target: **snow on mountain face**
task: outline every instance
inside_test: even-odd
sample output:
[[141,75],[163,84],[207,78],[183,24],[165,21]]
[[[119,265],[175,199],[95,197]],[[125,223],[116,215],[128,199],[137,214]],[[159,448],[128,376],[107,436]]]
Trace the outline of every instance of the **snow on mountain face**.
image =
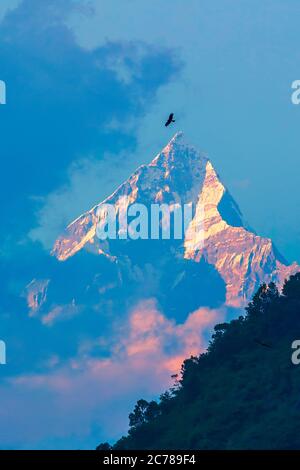
[[[62,262],[88,244],[95,244],[99,248],[99,242],[96,238],[97,210],[101,204],[108,203],[116,205],[123,196],[127,197],[128,203],[141,202],[149,207],[151,203],[168,204],[176,203],[185,204],[191,202],[196,204],[205,176],[205,170],[207,159],[193,148],[184,143],[182,133],[178,133],[163,150],[160,154],[155,157],[149,165],[142,165],[109,197],[81,216],[68,226],[66,234],[59,238],[54,245],[53,254]],[[108,248],[106,243],[103,248]]]
[[[149,207],[152,203],[167,204],[192,204],[194,208],[194,215],[183,241],[173,240],[169,252],[177,263],[180,259],[193,263],[193,271],[199,264],[204,262],[214,268],[222,279],[226,289],[226,305],[239,307],[249,300],[259,285],[272,280],[281,285],[286,278],[300,270],[299,266],[295,263],[289,266],[278,253],[270,239],[257,236],[246,224],[238,207],[221,181],[211,162],[193,147],[184,142],[183,133],[178,133],[161,152],[147,165],[142,165],[110,196],[74,221],[66,228],[66,233],[59,237],[54,246],[53,253],[59,261],[65,261],[83,249],[106,258],[114,263],[131,257],[133,242],[127,240],[101,241],[96,237],[97,210],[104,203],[114,204],[116,209],[125,195],[127,204],[142,203]],[[201,225],[203,229],[201,233],[202,243],[194,236],[190,236],[190,228]],[[139,253],[138,261],[132,261],[131,266],[143,264],[143,253]],[[172,259],[168,261],[167,269],[172,271]],[[182,277],[187,273],[178,273]],[[202,284],[199,280],[199,291]],[[198,292],[191,292],[193,296]]]

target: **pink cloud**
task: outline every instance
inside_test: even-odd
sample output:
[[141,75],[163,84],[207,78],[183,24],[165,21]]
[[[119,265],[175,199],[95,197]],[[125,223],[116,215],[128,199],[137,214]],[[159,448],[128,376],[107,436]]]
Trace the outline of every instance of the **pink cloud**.
[[[212,328],[220,319],[224,318],[225,311],[221,310],[214,310],[207,308],[201,308],[191,313],[188,317],[184,324],[177,325],[174,321],[166,318],[162,313],[157,310],[155,299],[152,299],[139,303],[132,312],[129,321],[129,333],[127,338],[122,345],[125,349],[128,356],[136,355],[144,364],[145,358],[153,361],[157,359],[160,369],[165,369],[167,373],[172,373],[178,372],[184,359],[193,355],[198,354],[205,349],[206,345],[203,335],[204,331]],[[165,348],[168,343],[173,343],[173,353],[167,353]]]
[[[224,310],[214,310],[203,308],[191,313],[183,324],[177,325],[174,321],[167,318],[158,310],[154,298],[137,304],[129,315],[128,322],[121,327],[111,349],[111,356],[105,359],[89,357],[89,349],[94,345],[87,343],[80,347],[78,355],[70,361],[49,370],[44,374],[25,375],[13,378],[1,387],[2,403],[0,412],[0,431],[4,438],[3,446],[19,440],[26,447],[34,447],[38,441],[54,436],[58,439],[64,440],[71,434],[83,441],[90,434],[94,423],[102,427],[102,433],[105,439],[116,439],[127,430],[127,417],[136,400],[142,397],[147,399],[156,397],[172,383],[170,375],[178,372],[184,359],[192,355],[198,354],[206,348],[204,333],[210,330],[218,322],[223,320],[225,314]],[[102,440],[100,430],[98,440]],[[8,422],[6,429],[1,429]]]
[[58,320],[60,321],[65,320],[72,317],[76,315],[80,312],[80,307],[75,304],[75,300],[71,304],[65,305],[59,305],[52,308],[47,314],[43,316],[41,321],[44,325],[51,326]]

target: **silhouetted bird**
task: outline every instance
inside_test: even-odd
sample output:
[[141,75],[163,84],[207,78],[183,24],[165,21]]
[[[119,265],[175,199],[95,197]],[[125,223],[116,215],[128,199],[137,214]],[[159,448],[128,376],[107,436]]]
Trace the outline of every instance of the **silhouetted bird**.
[[178,374],[174,374],[172,375],[171,376],[172,379],[177,379],[178,378]]
[[174,118],[173,120],[174,114],[175,113],[171,113],[169,116],[169,117],[166,123],[165,124],[166,128],[167,127],[173,122],[175,122]]
[[262,342],[256,339],[254,341],[258,344],[264,347],[271,348],[272,348],[272,346],[268,344]]

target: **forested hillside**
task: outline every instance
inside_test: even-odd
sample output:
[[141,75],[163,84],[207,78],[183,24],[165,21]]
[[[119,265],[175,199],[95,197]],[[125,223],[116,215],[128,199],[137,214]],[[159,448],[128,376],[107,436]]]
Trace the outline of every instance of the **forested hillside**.
[[[139,401],[129,417],[130,428],[127,436],[122,438],[114,445],[112,449],[300,449],[300,366],[294,365],[291,359],[293,352],[292,345],[293,341],[300,338],[300,272],[287,280],[281,294],[274,284],[262,285],[246,309],[245,315],[231,322],[217,325],[213,336],[206,353],[186,360],[182,367],[181,374],[173,388],[162,395],[158,402]],[[101,444],[98,448],[108,448],[107,444]]]

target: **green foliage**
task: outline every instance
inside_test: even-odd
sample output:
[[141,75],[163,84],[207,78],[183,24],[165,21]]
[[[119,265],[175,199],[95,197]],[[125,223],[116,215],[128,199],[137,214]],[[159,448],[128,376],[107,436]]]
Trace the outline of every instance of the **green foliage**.
[[291,276],[289,280],[285,282],[282,293],[287,297],[291,299],[300,300],[300,273],[294,274],[296,275]]
[[217,325],[206,353],[185,360],[182,366],[179,387],[170,390],[161,395],[159,403],[139,400],[130,418],[130,430],[128,436],[119,440],[112,448],[119,449],[294,449],[300,449],[300,366],[293,365],[291,361],[291,345],[294,339],[300,339],[300,272],[286,281],[281,296],[274,283],[261,286],[246,309],[246,315],[230,322]]
[[112,450],[112,446],[109,443],[105,442],[107,443],[102,443],[97,446],[96,449],[97,450],[103,451],[107,451]]
[[151,401],[149,404],[145,399],[140,399],[135,406],[134,410],[129,416],[129,425],[132,431],[140,426],[156,418],[160,413],[160,409],[156,401]]

